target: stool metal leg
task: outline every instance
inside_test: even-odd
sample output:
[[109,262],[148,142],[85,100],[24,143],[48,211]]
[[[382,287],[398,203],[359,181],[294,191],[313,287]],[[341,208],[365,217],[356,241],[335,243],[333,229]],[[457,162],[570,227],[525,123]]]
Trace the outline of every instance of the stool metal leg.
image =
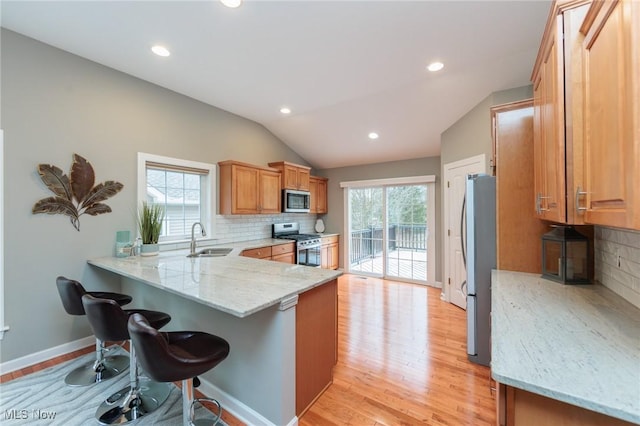
[[167,383],[160,383],[149,380],[140,380],[134,346],[130,344],[130,385],[109,396],[100,406],[97,410],[95,416],[99,423],[103,425],[123,424],[141,417],[152,412],[165,402],[171,391],[171,386]]
[[113,355],[105,357],[104,352],[106,351],[104,342],[96,338],[96,359],[93,363],[88,363],[70,372],[65,378],[65,383],[69,386],[87,386],[107,380],[117,376],[126,370],[129,364],[129,357],[125,355]]
[[[182,380],[182,393],[183,415],[183,426],[210,426],[218,424],[219,421],[222,415],[222,408],[220,404],[217,400],[208,398],[195,398],[194,395],[193,378]],[[195,419],[195,409],[194,404],[197,402],[204,402],[202,401],[210,402],[216,405],[218,411],[214,419]]]

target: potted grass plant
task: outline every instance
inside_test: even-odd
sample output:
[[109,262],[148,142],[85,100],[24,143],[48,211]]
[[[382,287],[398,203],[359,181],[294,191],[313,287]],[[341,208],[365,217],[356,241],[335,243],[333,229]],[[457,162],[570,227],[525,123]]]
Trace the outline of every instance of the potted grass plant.
[[162,223],[164,218],[164,210],[162,206],[158,204],[151,204],[143,201],[141,210],[139,210],[137,219],[140,236],[142,240],[142,245],[140,251],[140,256],[153,256],[158,254],[159,250],[158,241],[162,227]]

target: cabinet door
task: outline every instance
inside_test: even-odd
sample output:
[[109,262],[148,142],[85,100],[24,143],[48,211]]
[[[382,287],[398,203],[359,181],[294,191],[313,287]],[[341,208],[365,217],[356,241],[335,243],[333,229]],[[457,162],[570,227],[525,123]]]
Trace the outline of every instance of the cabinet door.
[[337,243],[333,243],[335,244],[331,244],[328,248],[328,269],[332,269],[333,270],[338,269],[339,263],[339,248]]
[[309,188],[310,196],[310,213],[317,213],[318,199],[318,186],[319,180],[316,178],[311,177],[313,178],[310,178]]
[[284,263],[293,264],[295,263],[295,253],[283,253],[285,254],[276,255],[272,256],[272,260],[275,261]]
[[309,191],[310,187],[310,170],[305,168],[298,168],[297,171],[297,185],[298,185],[297,189],[300,190],[305,191]]
[[260,207],[259,212],[263,214],[276,214],[281,212],[281,201],[280,178],[280,174],[277,172],[271,172],[264,170],[260,170]]
[[238,165],[232,165],[232,206],[232,214],[255,214],[259,212],[259,170],[254,168]]
[[327,191],[327,181],[323,179],[318,180],[317,193],[317,199],[316,212],[319,214],[325,214],[328,212]]
[[639,105],[640,91],[640,5],[634,1],[600,3],[601,9],[587,33],[585,40],[585,168],[586,204],[585,221],[589,223],[640,229],[640,166],[639,162],[640,148],[640,109]]
[[328,269],[330,264],[329,251],[329,245],[323,245],[321,248],[321,268],[326,269]]
[[293,165],[286,164],[284,167],[283,176],[284,188],[289,189],[298,190],[298,168]]
[[561,58],[562,46],[558,44],[562,39],[562,19],[558,16],[556,29],[554,33],[548,55],[542,67],[541,73],[542,87],[542,102],[541,109],[543,130],[542,137],[542,159],[543,163],[541,201],[541,217],[546,220],[562,223],[566,221],[565,177],[564,120],[563,115],[564,93],[563,76],[560,72],[559,66]]

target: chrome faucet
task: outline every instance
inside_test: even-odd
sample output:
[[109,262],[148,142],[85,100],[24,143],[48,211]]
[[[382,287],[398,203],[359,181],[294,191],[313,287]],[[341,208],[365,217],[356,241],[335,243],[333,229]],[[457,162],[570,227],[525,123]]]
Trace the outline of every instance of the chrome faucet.
[[190,250],[190,254],[194,256],[196,249],[196,241],[194,233],[196,225],[199,225],[201,230],[201,234],[204,238],[206,236],[206,232],[204,227],[203,226],[200,222],[195,222],[192,226],[191,235]]

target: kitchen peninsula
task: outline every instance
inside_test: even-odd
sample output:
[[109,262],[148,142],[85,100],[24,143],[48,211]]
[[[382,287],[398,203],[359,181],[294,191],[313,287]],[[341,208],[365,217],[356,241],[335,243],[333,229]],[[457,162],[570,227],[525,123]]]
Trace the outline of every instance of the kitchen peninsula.
[[250,424],[283,425],[292,424],[331,382],[337,351],[337,278],[342,272],[237,256],[241,249],[237,248],[230,255],[222,257],[205,257],[187,258],[185,251],[165,252],[156,257],[102,258],[89,260],[90,265],[121,275],[122,292],[132,295],[136,307],[165,311],[173,317],[166,330],[200,330],[218,335],[230,342],[230,356],[217,368],[202,376],[202,392],[221,401],[222,405]]

